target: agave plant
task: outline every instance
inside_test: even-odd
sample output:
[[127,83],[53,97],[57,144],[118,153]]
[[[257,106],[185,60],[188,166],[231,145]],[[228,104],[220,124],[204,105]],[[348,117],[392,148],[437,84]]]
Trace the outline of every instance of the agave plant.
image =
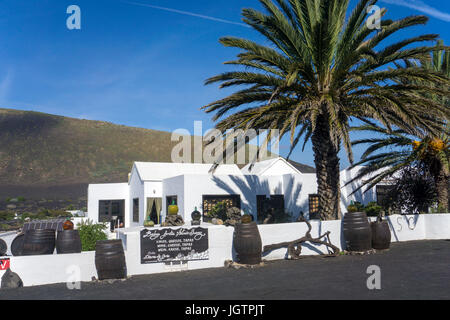
[[[440,73],[413,66],[402,68],[389,68],[405,59],[426,60],[430,50],[438,50],[420,43],[437,39],[435,34],[418,35],[386,46],[382,43],[398,31],[426,23],[428,19],[424,16],[413,16],[393,21],[382,19],[380,31],[367,23],[371,6],[376,4],[377,0],[360,0],[352,12],[347,15],[350,0],[260,0],[265,12],[252,9],[242,9],[243,21],[267,39],[269,44],[265,45],[244,38],[226,37],[219,39],[223,46],[241,49],[236,59],[225,63],[237,66],[238,70],[223,73],[208,79],[205,84],[220,83],[221,88],[245,86],[232,94],[202,107],[206,112],[215,114],[216,128],[224,132],[228,129],[240,129],[245,132],[250,129],[279,129],[281,137],[289,132],[291,140],[291,153],[301,140],[312,141],[317,177],[320,217],[324,220],[340,218],[340,161],[338,154],[343,145],[350,160],[353,160],[349,135],[349,121],[354,118],[362,120],[375,119],[387,127],[395,125],[402,129],[414,132],[419,128],[427,132],[437,132],[440,126],[434,121],[435,117],[448,118],[449,110],[442,104],[436,103],[422,93],[444,96],[449,94],[449,79]],[[424,85],[400,84],[390,81],[399,78],[424,81]],[[381,16],[385,16],[386,10],[382,8]]]
[[[354,192],[366,185],[368,190],[382,180],[393,175],[406,167],[418,165],[429,171],[433,178],[436,189],[439,207],[444,210],[448,210],[448,193],[450,169],[449,165],[450,147],[448,122],[437,118],[435,122],[443,124],[440,131],[437,135],[419,131],[414,133],[402,130],[390,130],[371,123],[351,129],[357,131],[365,131],[375,134],[380,134],[379,138],[362,139],[354,141],[352,145],[365,144],[370,144],[362,156],[360,161],[353,165],[365,165],[349,183],[361,178],[370,176]],[[429,60],[423,61],[420,66],[425,70],[440,72],[450,78],[450,51],[439,50],[432,53]],[[435,96],[431,95],[427,98],[435,100],[437,104],[450,105],[448,96]],[[405,61],[406,66],[415,65],[415,61]],[[398,79],[398,83],[406,83],[407,79]],[[442,48],[443,42],[439,41],[437,45]],[[416,79],[413,83],[421,84]]]

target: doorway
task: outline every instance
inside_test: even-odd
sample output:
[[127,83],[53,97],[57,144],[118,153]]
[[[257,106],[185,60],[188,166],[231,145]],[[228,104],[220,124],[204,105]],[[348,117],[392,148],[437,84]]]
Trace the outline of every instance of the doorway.
[[148,221],[150,220],[154,222],[156,224],[161,224],[160,217],[162,206],[162,198],[150,197],[151,198],[147,198],[147,208],[144,221]]

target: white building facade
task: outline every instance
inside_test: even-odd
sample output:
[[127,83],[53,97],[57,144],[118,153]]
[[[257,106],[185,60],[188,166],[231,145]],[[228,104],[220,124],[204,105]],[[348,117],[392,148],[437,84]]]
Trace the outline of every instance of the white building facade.
[[[117,217],[124,228],[142,226],[145,220],[151,219],[157,224],[163,222],[167,212],[167,206],[173,203],[178,205],[179,213],[187,223],[191,220],[191,213],[196,209],[205,215],[218,201],[224,201],[241,209],[241,213],[253,214],[254,219],[260,219],[263,203],[274,203],[292,216],[294,221],[300,214],[309,214],[317,203],[317,185],[315,173],[304,172],[281,157],[255,163],[253,166],[247,165],[241,169],[235,164],[224,164],[219,166],[211,173],[212,164],[183,163],[134,162],[128,183],[90,184],[88,188],[88,217],[95,222],[109,222],[113,217]],[[341,188],[341,209],[343,213],[352,200],[366,204],[370,201],[376,201],[376,193],[373,189],[365,193],[359,192],[349,197],[357,183]],[[345,170],[341,171],[341,187],[352,178],[359,168]]]

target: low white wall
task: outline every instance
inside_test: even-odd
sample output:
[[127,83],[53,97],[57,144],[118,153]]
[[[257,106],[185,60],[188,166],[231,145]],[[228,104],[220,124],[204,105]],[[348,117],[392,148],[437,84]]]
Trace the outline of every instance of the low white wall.
[[[208,227],[209,251],[209,260],[192,261],[179,265],[168,265],[163,263],[141,264],[140,249],[140,227],[125,229],[121,229],[117,235],[123,241],[126,259],[128,276],[134,275],[217,267],[223,267],[225,261],[233,259],[233,250],[232,243],[234,227],[229,227],[203,224],[202,227]],[[11,270],[19,274],[26,286],[65,282],[69,279],[70,275],[68,267],[79,266],[81,273],[81,281],[90,281],[93,276],[97,277],[95,266],[95,251],[74,254],[10,257]],[[450,214],[427,214],[423,215],[407,216],[395,215],[387,217],[392,237],[392,242],[416,240],[439,239],[450,239]],[[307,230],[307,223],[298,222],[284,224],[258,225],[263,246],[293,240],[304,236]],[[311,221],[312,228],[311,235],[317,237],[330,230],[331,243],[340,248],[345,248],[341,232],[341,220],[334,221]],[[322,245],[318,246],[306,244],[302,249],[302,255],[310,255],[322,253],[327,253],[327,247]],[[269,260],[286,259],[287,248],[274,250],[262,258]]]
[[424,215],[419,215],[425,219],[426,230],[425,235],[425,239],[450,239],[450,214],[428,214]]
[[[93,276],[97,277],[97,272],[95,266],[95,251],[89,251],[76,254],[60,254],[46,255],[24,256],[14,256],[10,257],[10,266],[11,270],[19,275],[23,282],[24,286],[31,286],[58,283],[64,283],[74,279],[75,274],[79,269],[80,281],[91,281]],[[5,271],[0,271],[2,277]]]
[[[278,243],[295,240],[305,236],[308,229],[306,223],[298,222],[294,223],[261,225],[258,226],[260,233],[263,246]],[[322,221],[316,220],[311,222],[312,229],[311,232],[311,237],[316,238],[328,231],[330,231],[330,242],[341,249],[341,237],[340,233],[341,225],[341,220],[331,221]],[[302,255],[327,254],[327,246],[323,245],[315,245],[307,243],[302,246]],[[267,255],[263,256],[263,259],[270,260],[284,259],[287,258],[287,247],[270,251]]]

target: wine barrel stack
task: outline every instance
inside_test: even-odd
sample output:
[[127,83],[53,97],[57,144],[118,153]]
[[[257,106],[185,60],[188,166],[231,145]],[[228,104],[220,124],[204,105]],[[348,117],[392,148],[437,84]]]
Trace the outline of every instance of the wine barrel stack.
[[95,264],[97,271],[99,280],[114,279],[119,279],[126,278],[127,273],[126,270],[126,264],[124,252],[121,240],[102,240],[96,242],[95,259]]
[[344,215],[343,222],[343,232],[346,245],[348,251],[352,251],[361,252],[368,251],[372,249],[372,236],[371,227],[369,221],[365,212],[349,212]]
[[249,223],[236,223],[233,235],[233,245],[236,252],[236,262],[243,264],[248,264],[252,265],[259,264],[262,259],[262,243],[258,228],[256,222],[253,221]]
[[22,255],[36,255],[53,254],[55,247],[55,230],[51,229],[31,229],[26,232],[24,238],[23,242]]

